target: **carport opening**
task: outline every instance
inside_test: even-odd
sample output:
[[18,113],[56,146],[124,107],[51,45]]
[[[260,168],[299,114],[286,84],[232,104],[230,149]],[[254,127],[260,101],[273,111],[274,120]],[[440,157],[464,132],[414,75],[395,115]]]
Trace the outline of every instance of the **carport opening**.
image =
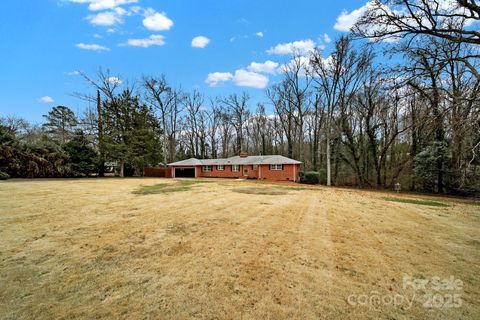
[[175,177],[180,178],[195,178],[195,168],[175,168]]

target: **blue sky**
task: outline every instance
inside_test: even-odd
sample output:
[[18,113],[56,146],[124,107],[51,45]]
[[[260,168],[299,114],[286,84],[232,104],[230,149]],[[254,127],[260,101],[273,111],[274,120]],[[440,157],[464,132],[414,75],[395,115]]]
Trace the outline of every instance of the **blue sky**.
[[292,58],[288,53],[293,48],[306,51],[312,46],[324,46],[327,55],[333,39],[346,30],[365,5],[365,0],[326,1],[312,0],[281,1],[265,0],[167,0],[163,1],[145,0],[19,0],[3,2],[0,14],[0,73],[0,116],[15,115],[37,123],[54,105],[65,105],[77,112],[84,110],[87,103],[73,96],[73,92],[92,92],[75,71],[79,70],[93,76],[99,67],[107,68],[124,83],[140,79],[142,75],[158,76],[164,74],[172,85],[191,91],[197,89],[209,97],[245,91],[252,96],[252,108],[256,102],[264,100],[264,88],[279,80],[278,66]]

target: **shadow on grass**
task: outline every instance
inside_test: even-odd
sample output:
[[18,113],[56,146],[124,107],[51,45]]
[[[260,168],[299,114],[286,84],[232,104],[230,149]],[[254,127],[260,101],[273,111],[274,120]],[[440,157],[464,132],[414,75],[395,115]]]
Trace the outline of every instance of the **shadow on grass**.
[[450,205],[446,203],[437,201],[422,199],[413,199],[403,198],[387,197],[382,198],[387,201],[405,203],[423,205],[429,206],[444,207],[449,207]]

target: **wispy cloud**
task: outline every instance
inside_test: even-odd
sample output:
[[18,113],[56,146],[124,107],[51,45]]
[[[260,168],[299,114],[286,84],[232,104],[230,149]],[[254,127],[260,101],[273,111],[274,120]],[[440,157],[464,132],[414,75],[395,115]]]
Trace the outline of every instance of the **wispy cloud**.
[[70,2],[74,3],[87,4],[88,2],[88,9],[92,11],[96,11],[109,9],[113,9],[119,6],[127,4],[137,3],[139,1],[137,0],[67,0]]
[[111,50],[107,47],[97,44],[91,44],[80,43],[76,44],[76,47],[80,49],[94,51],[107,51]]
[[42,103],[48,104],[49,103],[53,103],[54,101],[54,99],[52,97],[48,96],[44,96],[38,99],[38,101]]
[[149,37],[140,39],[128,39],[127,43],[122,45],[125,45],[146,48],[152,46],[162,46],[166,43],[165,41],[165,37],[161,35],[150,35]]
[[330,44],[331,40],[330,36],[326,33],[324,33],[323,37],[323,41],[328,44],[329,42]]
[[101,12],[97,14],[88,15],[86,18],[92,25],[97,26],[112,26],[116,24],[124,23],[124,16],[129,15],[128,11],[122,8],[118,7],[113,10]]
[[109,83],[113,84],[118,85],[122,84],[122,80],[120,78],[113,76],[110,77],[106,79],[106,82]]

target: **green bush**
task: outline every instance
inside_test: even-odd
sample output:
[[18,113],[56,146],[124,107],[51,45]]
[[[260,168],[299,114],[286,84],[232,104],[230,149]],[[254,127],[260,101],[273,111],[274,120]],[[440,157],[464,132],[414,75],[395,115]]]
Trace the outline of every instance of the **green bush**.
[[327,182],[327,172],[326,168],[320,168],[318,171],[320,176],[319,183],[322,184],[326,184]]
[[8,174],[4,172],[0,172],[0,180],[6,180],[10,178],[9,174]]
[[300,181],[301,183],[310,184],[319,184],[320,182],[320,173],[315,171],[311,171],[307,172],[301,172],[300,175]]

